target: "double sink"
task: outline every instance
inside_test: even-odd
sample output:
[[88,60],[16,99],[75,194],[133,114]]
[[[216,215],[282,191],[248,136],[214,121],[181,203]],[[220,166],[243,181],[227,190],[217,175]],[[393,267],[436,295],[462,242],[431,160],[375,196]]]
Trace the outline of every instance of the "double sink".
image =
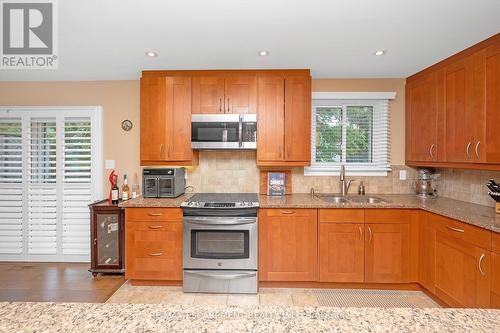
[[361,195],[357,196],[347,196],[337,195],[317,194],[316,196],[320,199],[324,201],[329,203],[342,204],[352,203],[357,204],[371,204],[388,203],[390,202],[379,197],[373,196],[365,196]]

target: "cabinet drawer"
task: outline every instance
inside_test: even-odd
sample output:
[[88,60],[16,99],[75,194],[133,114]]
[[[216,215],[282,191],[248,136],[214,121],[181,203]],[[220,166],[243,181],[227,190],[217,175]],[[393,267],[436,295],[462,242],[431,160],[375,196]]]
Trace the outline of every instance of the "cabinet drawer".
[[182,209],[178,208],[126,208],[125,215],[127,221],[182,221]]
[[381,209],[365,209],[364,215],[366,223],[409,223],[411,219],[412,212],[415,210],[403,209],[393,209],[383,208]]
[[483,229],[445,217],[435,215],[432,219],[433,225],[436,230],[444,234],[470,243],[487,250],[491,250],[491,232],[487,230]]
[[309,217],[316,218],[317,209],[292,209],[284,208],[282,209],[264,209],[264,212],[265,216],[270,217]]
[[343,208],[339,209],[319,209],[319,221],[322,223],[363,223],[365,218],[365,214],[363,209],[346,209]]
[[491,232],[492,236],[492,242],[491,247],[492,245],[492,251],[497,253],[500,254],[500,233],[495,232]]
[[170,229],[172,225],[182,225],[182,223],[181,222],[169,221],[161,221],[141,222],[127,221],[126,224],[126,231],[131,230],[129,231],[136,230],[156,231],[163,230],[169,230],[169,227]]

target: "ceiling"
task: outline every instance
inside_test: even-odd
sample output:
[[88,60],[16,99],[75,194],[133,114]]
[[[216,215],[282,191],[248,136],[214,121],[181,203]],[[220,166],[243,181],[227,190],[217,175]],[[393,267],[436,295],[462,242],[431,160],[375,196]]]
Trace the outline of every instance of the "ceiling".
[[[58,20],[59,64],[58,70],[0,70],[0,81],[49,80],[119,80],[138,79],[142,69],[237,69],[268,68],[310,68],[314,78],[406,77],[486,38],[500,32],[500,0],[238,0],[62,0],[58,2],[59,12]],[[159,57],[149,59],[144,53],[149,50],[158,51]],[[377,57],[373,53],[380,48],[386,50],[386,55]],[[268,50],[271,55],[261,58],[257,53],[263,49]]]

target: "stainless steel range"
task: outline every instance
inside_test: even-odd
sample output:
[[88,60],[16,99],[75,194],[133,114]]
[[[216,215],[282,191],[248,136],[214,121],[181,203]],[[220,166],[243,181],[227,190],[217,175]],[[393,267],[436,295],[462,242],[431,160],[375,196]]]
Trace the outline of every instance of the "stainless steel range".
[[183,291],[190,292],[237,293],[257,293],[258,279],[258,227],[257,210],[259,205],[257,194],[239,194],[202,193],[193,195],[188,201],[181,204],[183,211]]

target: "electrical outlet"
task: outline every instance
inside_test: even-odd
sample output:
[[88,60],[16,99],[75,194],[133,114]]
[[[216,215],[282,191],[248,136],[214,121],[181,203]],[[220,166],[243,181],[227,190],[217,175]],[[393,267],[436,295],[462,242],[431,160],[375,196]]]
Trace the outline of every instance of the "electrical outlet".
[[115,169],[115,160],[105,160],[105,169],[109,170],[114,169]]
[[399,175],[400,180],[406,180],[407,178],[407,171],[405,170],[400,170]]

